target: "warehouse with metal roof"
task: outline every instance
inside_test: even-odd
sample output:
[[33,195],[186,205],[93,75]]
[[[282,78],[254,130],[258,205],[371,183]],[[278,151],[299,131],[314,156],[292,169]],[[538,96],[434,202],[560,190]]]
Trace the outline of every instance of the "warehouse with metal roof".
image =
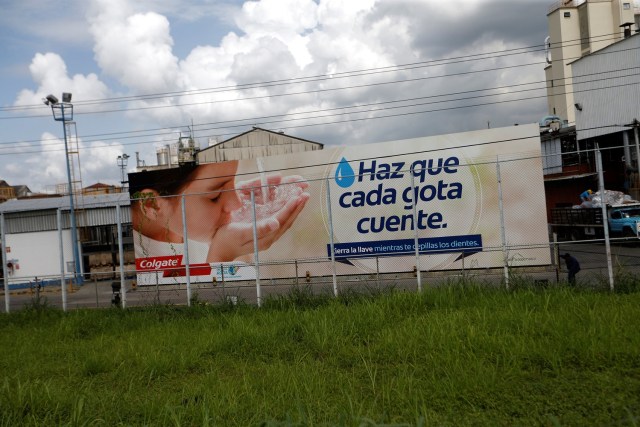
[[[9,288],[18,288],[38,278],[43,283],[60,283],[60,274],[52,275],[52,272],[59,272],[63,264],[67,274],[74,271],[70,207],[70,197],[49,197],[30,199],[10,200],[0,205],[0,220],[3,249],[6,255],[6,260],[2,274],[9,278]],[[85,279],[111,279],[119,264],[118,249],[118,222],[121,223],[125,253],[124,261],[128,269],[134,269],[134,261],[130,211],[129,193],[114,193],[112,194],[86,195],[74,199],[80,266],[80,270]]]

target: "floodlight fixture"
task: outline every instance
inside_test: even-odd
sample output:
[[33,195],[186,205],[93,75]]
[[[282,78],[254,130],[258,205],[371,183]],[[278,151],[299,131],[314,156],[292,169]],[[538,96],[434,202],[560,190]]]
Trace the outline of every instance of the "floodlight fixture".
[[51,94],[49,94],[43,100],[44,104],[48,106],[49,105],[54,105],[58,103],[58,98]]

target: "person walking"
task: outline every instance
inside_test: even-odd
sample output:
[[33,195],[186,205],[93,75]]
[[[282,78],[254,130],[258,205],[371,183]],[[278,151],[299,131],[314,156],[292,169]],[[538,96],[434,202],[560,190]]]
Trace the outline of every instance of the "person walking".
[[561,256],[565,261],[568,272],[568,281],[571,286],[575,286],[576,282],[576,275],[580,270],[580,266],[579,261],[568,253],[566,253]]

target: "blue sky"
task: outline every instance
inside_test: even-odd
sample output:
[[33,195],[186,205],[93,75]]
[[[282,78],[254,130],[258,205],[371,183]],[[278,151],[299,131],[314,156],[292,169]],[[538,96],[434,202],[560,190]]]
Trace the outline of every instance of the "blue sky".
[[[174,141],[193,124],[197,141],[203,148],[212,140],[222,140],[256,125],[327,144],[360,144],[535,122],[547,113],[540,82],[544,80],[542,43],[547,32],[546,13],[549,2],[540,0],[503,1],[479,0],[444,2],[437,0],[274,0],[247,1],[111,0],[3,0],[0,32],[0,177],[12,185],[25,184],[35,191],[45,191],[66,180],[61,123],[52,121],[51,111],[39,101],[49,93],[72,92],[81,154],[82,179],[85,186],[100,182],[116,184],[121,180],[115,159],[120,154],[138,155],[150,165],[156,162],[155,148]],[[310,76],[326,76],[321,79],[291,81]],[[149,100],[139,96],[157,95]]]

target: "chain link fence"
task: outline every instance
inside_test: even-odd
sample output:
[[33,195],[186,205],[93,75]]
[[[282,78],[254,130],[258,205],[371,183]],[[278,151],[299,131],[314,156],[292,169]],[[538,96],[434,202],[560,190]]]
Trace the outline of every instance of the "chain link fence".
[[[470,280],[493,286],[514,287],[526,283],[542,286],[565,281],[566,270],[559,255],[569,252],[581,261],[578,283],[590,286],[624,284],[638,275],[638,238],[607,235],[582,240],[560,241],[547,222],[544,192],[533,184],[543,182],[540,155],[506,155],[478,157],[468,162],[462,156],[444,155],[407,163],[392,157],[347,163],[338,160],[329,174],[326,167],[309,170],[306,177],[275,172],[238,175],[206,174],[207,168],[197,168],[171,192],[146,186],[135,192],[129,206],[117,206],[112,264],[83,274],[84,281],[73,279],[63,255],[59,260],[59,270],[33,278],[21,276],[19,271],[5,271],[5,312],[22,305],[47,302],[64,308],[120,306],[124,308],[157,304],[236,303],[262,304],[266,299],[284,295],[295,289],[338,296],[343,292],[377,291],[392,288],[419,292],[424,287]],[[64,222],[58,216],[55,244],[69,246],[63,237]],[[8,262],[2,216],[4,265]],[[133,244],[135,257],[128,250]]]

